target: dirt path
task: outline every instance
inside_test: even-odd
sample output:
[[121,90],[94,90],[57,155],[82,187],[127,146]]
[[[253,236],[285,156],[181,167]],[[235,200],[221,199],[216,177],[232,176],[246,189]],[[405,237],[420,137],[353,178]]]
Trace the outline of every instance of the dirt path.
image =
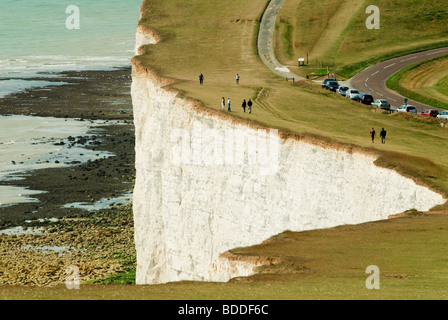
[[284,0],[271,0],[264,13],[261,19],[257,46],[259,55],[264,64],[273,72],[278,75],[285,78],[293,78],[296,80],[301,80],[306,79],[293,73],[285,66],[280,63],[275,56],[272,46],[273,37],[273,33],[275,28],[275,23],[277,14],[283,4]]

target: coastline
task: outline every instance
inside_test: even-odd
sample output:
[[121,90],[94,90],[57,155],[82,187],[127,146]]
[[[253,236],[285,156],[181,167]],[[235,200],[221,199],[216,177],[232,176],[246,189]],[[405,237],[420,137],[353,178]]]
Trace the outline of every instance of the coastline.
[[[113,203],[113,199],[131,193],[135,176],[134,159],[134,131],[132,105],[130,93],[131,67],[107,71],[70,71],[60,73],[50,80],[68,83],[63,85],[34,88],[7,96],[0,100],[0,115],[24,115],[76,119],[80,121],[103,120],[106,124],[97,128],[91,137],[76,137],[77,143],[88,149],[111,152],[113,156],[64,167],[35,170],[27,173],[23,180],[1,181],[1,185],[10,185],[45,191],[34,196],[39,202],[21,203],[0,208],[0,232],[6,229],[19,230],[17,234],[1,234],[0,267],[0,284],[32,285],[58,285],[69,276],[64,271],[70,265],[79,266],[82,281],[101,279],[111,274],[123,271],[124,265],[133,261],[133,245],[132,204]],[[91,212],[68,204],[77,203],[93,203],[110,198],[112,203]],[[118,254],[125,262],[112,257]],[[132,201],[130,194],[128,202]]]
[[[136,133],[136,184],[134,196],[135,238],[138,260],[135,283],[143,285],[177,281],[227,281],[231,278],[256,273],[255,265],[248,263],[235,267],[224,253],[238,247],[252,246],[286,230],[296,232],[334,227],[346,224],[358,224],[387,219],[393,212],[402,212],[413,207],[426,211],[446,201],[443,194],[396,170],[377,164],[381,154],[372,148],[365,148],[332,141],[327,138],[307,135],[302,136],[279,129],[278,170],[274,175],[260,175],[256,169],[219,166],[219,170],[192,165],[188,161],[174,165],[167,155],[177,147],[176,140],[166,138],[175,130],[181,127],[186,137],[201,136],[195,129],[194,123],[201,120],[202,136],[210,130],[221,130],[220,132],[246,131],[256,137],[256,129],[264,127],[205,106],[200,102],[186,96],[171,85],[178,80],[165,77],[144,63],[145,43],[137,43],[138,55],[132,59],[132,94],[134,106]],[[155,45],[159,39],[150,40],[156,32],[149,32],[145,40]],[[351,197],[353,189],[366,197]],[[304,169],[296,163],[310,163]],[[186,185],[178,181],[190,181]],[[285,192],[295,190],[290,194]]]

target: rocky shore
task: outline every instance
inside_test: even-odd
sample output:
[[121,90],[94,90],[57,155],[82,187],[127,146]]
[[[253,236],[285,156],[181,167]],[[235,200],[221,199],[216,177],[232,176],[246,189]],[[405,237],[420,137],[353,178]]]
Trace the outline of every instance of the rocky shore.
[[[111,152],[115,155],[81,164],[75,162],[65,167],[36,170],[28,173],[23,180],[0,181],[0,184],[25,187],[46,192],[34,196],[39,202],[0,207],[0,281],[0,285],[43,285],[47,286],[64,284],[68,276],[66,269],[71,266],[78,268],[81,281],[93,282],[134,268],[135,258],[133,234],[132,199],[126,199],[129,204],[114,202],[114,198],[132,192],[135,175],[134,152],[134,132],[132,106],[130,94],[131,74],[130,67],[111,71],[64,72],[51,80],[66,82],[66,85],[32,89],[0,99],[0,115],[18,114],[49,117],[72,118],[81,121],[104,120],[105,124],[87,137],[72,137],[71,142],[93,150]],[[105,198],[113,199],[108,207],[90,211],[66,204],[79,203],[95,203]]]
[[79,270],[79,283],[94,283],[98,281],[135,268],[135,258],[133,236],[132,206],[128,205],[121,208],[115,207],[108,210],[96,212],[87,218],[63,218],[40,227],[36,221],[32,227],[22,226],[19,234],[7,235],[0,235],[0,285],[34,285],[43,286],[64,285],[74,269]]

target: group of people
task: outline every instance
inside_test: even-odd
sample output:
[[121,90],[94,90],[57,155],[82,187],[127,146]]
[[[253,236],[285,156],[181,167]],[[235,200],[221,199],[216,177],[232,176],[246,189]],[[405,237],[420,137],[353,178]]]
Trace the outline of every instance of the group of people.
[[[246,103],[246,99],[243,99],[242,106],[244,114],[246,111],[246,106],[248,109],[248,113],[251,113],[253,103],[250,98]],[[226,105],[226,101],[224,97],[222,97],[221,104],[222,110],[225,110]],[[227,100],[227,111],[231,112],[231,100],[229,97]]]
[[[251,113],[252,111],[253,102],[249,98],[247,102],[245,98],[242,103],[243,112],[246,113],[246,108],[248,109],[248,113]],[[231,99],[227,97],[227,102],[224,97],[222,97],[221,104],[222,110],[225,110],[227,104],[227,111],[231,113]],[[201,72],[199,75],[199,81],[200,85],[203,85],[204,81],[204,76]],[[237,85],[239,85],[239,82],[240,78],[239,74],[236,74],[235,79]]]
[[[383,144],[385,143],[386,135],[387,132],[386,131],[383,127],[381,131],[380,130],[380,135],[381,141]],[[376,137],[376,132],[374,128],[372,127],[371,131],[370,129],[370,134],[372,141],[372,143],[374,143],[375,135]]]
[[245,99],[244,99],[242,103],[243,112],[245,113],[246,111],[246,105],[248,109],[248,113],[251,113],[252,109],[252,106],[253,104],[250,98],[247,102],[247,104]]
[[[248,113],[252,113],[252,107],[253,103],[250,98],[246,103],[246,99],[244,99],[242,103],[243,112],[246,113],[246,108],[248,108]],[[381,142],[384,144],[385,143],[386,135],[386,131],[383,127],[380,133]],[[376,130],[372,127],[370,131],[370,135],[373,144],[376,134]],[[231,100],[229,97],[227,100],[227,111],[231,113]],[[224,97],[222,97],[221,104],[222,110],[225,110],[226,105],[226,101]],[[201,73],[199,76],[199,81],[202,86],[204,79],[204,75]],[[237,86],[239,83],[240,78],[239,74],[236,74],[235,78]]]

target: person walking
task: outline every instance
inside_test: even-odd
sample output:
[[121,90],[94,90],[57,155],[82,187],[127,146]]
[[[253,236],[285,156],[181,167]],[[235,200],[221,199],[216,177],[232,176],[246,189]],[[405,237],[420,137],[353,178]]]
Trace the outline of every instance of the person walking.
[[239,74],[236,74],[236,84],[239,85],[239,80],[240,78]]
[[231,102],[230,98],[228,98],[227,103],[228,111],[231,112]]
[[246,100],[244,99],[242,103],[243,112],[245,113],[246,111]]
[[199,81],[201,85],[203,84],[204,76],[201,72],[199,76]]
[[374,143],[374,139],[376,134],[375,130],[372,126],[372,129],[370,130],[371,140],[372,138],[372,143]]
[[253,104],[250,98],[247,103],[248,109],[248,113],[251,113],[252,108],[252,104]]
[[381,141],[384,145],[386,136],[387,131],[382,128],[381,132],[380,133]]
[[225,99],[226,98],[222,97],[221,104],[222,110],[225,110]]

